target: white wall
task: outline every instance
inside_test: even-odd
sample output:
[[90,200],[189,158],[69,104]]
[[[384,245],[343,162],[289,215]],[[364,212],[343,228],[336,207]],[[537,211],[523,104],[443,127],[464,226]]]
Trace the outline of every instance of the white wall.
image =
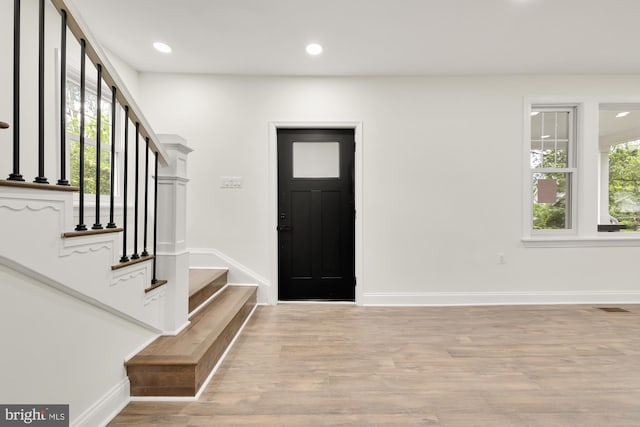
[[[80,415],[93,415],[99,417],[86,420],[88,425],[98,425],[95,421],[104,420],[101,416],[108,416],[112,405],[126,402],[129,390],[123,362],[127,356],[154,336],[152,332],[69,296],[0,264],[0,312],[3,320],[0,324],[3,345],[0,354],[0,373],[3,385],[0,389],[0,401],[7,404],[43,403],[50,404],[70,404],[71,423],[79,422]],[[110,392],[115,392],[116,396],[106,399]]]
[[128,91],[133,97],[135,102],[137,102],[139,97],[139,75],[138,71],[132,68],[129,64],[125,62],[116,54],[109,50],[103,49],[107,56],[110,63],[115,69],[115,71],[124,83]]
[[[432,293],[449,292],[467,294],[491,292],[534,295],[528,301],[534,301],[537,294],[558,294],[556,301],[582,301],[579,296],[589,292],[596,301],[606,292],[628,295],[637,289],[634,265],[640,252],[639,248],[572,248],[558,249],[524,248],[521,241],[522,192],[523,96],[637,96],[640,92],[640,76],[519,76],[404,78],[276,78],[140,74],[140,102],[156,132],[178,133],[196,150],[190,158],[190,184],[188,196],[188,243],[192,248],[215,248],[276,283],[276,274],[271,255],[274,249],[268,235],[276,224],[269,224],[268,151],[268,125],[270,121],[363,121],[363,212],[358,213],[363,222],[363,273],[358,280],[370,302],[404,302],[392,296],[418,294],[428,303]],[[243,175],[245,188],[236,191],[219,189],[220,175]],[[506,263],[499,266],[497,253],[504,253]]]

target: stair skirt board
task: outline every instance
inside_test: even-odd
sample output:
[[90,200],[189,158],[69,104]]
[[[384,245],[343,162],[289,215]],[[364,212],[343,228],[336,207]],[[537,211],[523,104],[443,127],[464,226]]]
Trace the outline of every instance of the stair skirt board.
[[194,316],[199,312],[202,310],[212,301],[229,287],[231,285],[228,283],[223,286],[223,287],[219,289],[199,305],[189,312],[188,317],[189,319]]
[[232,348],[248,322],[249,322],[259,304],[255,304],[243,323],[238,330],[230,342],[227,347],[211,370],[209,374],[200,387],[195,396],[131,396],[130,401],[154,401],[159,402],[164,401],[168,402],[177,401],[197,401],[210,382],[213,378],[219,367],[224,361],[227,355]]

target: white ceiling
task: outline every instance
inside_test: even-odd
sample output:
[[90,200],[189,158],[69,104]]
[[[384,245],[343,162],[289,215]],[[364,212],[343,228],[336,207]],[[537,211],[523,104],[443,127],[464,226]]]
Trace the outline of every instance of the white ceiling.
[[[160,72],[185,72],[252,75],[409,75],[460,74],[592,74],[599,73],[632,74],[640,73],[640,58],[637,45],[640,38],[640,0],[181,0],[72,0],[98,40],[106,47],[139,71]],[[309,57],[303,49],[311,40],[321,43],[326,51],[319,57]],[[173,47],[173,54],[159,54],[151,47],[152,41],[164,41]]]

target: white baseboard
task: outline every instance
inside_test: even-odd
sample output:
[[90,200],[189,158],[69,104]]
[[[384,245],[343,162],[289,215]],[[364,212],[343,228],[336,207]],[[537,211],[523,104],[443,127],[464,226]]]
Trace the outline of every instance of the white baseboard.
[[210,248],[189,248],[189,264],[190,268],[200,268],[204,269],[211,268],[224,268],[228,269],[228,283],[233,285],[248,284],[258,285],[258,303],[268,302],[268,290],[271,285],[268,279],[247,267],[216,249]]
[[431,292],[409,293],[364,293],[362,305],[369,306],[461,306],[484,305],[537,305],[560,304],[635,304],[640,303],[640,291],[621,291],[617,292],[593,291],[562,291],[558,292]]
[[87,427],[106,426],[130,401],[130,384],[127,377],[117,384],[101,398],[85,411],[75,420],[71,424],[72,427]]

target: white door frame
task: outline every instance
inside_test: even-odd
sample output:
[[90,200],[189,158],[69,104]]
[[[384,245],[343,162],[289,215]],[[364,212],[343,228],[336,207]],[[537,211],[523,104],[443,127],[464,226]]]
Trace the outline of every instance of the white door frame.
[[269,123],[269,184],[268,250],[270,257],[270,285],[267,296],[269,304],[277,304],[278,300],[278,234],[276,229],[278,214],[277,139],[277,129],[353,129],[356,147],[354,156],[355,180],[354,186],[356,215],[355,224],[355,274],[357,281],[355,292],[355,304],[362,304],[364,292],[363,287],[365,283],[363,275],[363,205],[362,201],[363,171],[363,140],[362,136],[363,126],[362,121],[311,122],[303,121],[274,121]]

